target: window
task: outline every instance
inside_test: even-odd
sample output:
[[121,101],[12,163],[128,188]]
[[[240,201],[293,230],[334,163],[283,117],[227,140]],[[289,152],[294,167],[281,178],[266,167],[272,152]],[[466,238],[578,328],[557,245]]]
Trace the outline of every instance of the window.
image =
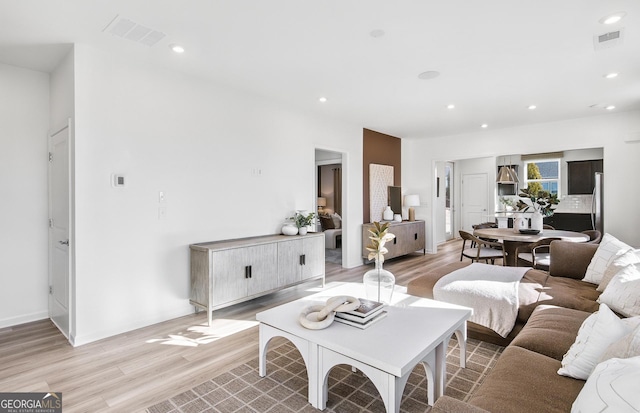
[[525,182],[529,189],[532,185],[538,188],[538,190],[545,190],[552,194],[560,195],[559,189],[560,183],[560,159],[549,159],[545,160],[538,160],[525,162],[526,177]]

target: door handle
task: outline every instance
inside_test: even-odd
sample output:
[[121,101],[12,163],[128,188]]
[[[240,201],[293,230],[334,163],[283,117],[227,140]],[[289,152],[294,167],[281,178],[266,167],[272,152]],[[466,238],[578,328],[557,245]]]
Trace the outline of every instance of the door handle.
[[59,241],[58,240],[59,244],[69,246],[69,241],[68,239],[64,241]]

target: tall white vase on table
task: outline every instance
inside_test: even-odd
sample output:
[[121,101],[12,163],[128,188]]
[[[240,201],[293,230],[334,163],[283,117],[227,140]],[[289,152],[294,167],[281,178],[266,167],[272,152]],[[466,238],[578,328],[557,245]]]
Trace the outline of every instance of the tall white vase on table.
[[534,230],[538,230],[541,234],[543,231],[543,215],[537,210],[533,212],[531,219],[531,229]]

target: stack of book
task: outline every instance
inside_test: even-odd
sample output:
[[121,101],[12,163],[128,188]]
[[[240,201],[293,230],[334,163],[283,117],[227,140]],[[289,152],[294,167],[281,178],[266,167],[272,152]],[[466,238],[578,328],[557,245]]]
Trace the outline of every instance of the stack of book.
[[384,318],[387,314],[382,303],[375,301],[359,298],[360,306],[354,310],[346,312],[337,312],[335,315],[335,321],[356,327],[362,329],[368,328],[371,325]]

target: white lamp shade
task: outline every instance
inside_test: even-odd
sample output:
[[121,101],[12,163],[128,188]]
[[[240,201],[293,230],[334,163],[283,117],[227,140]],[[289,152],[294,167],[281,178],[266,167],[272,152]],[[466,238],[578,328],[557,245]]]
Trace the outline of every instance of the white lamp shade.
[[404,205],[407,207],[412,207],[419,206],[420,202],[419,195],[406,195],[404,198]]
[[322,197],[318,197],[317,200],[317,205],[323,207],[327,205],[326,202],[326,198]]

